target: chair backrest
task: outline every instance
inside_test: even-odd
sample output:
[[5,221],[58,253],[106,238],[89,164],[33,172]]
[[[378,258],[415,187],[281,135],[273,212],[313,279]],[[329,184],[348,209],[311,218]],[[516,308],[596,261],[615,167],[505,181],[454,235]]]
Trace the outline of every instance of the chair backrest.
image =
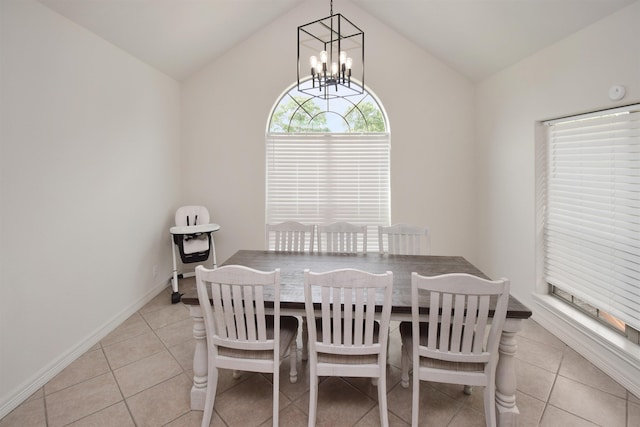
[[[412,311],[413,337],[419,336],[419,310],[422,302],[429,300],[428,335],[427,345],[422,345],[417,338],[413,340],[414,349],[420,356],[452,362],[487,363],[494,366],[497,362],[498,346],[506,316],[509,294],[509,281],[505,279],[492,281],[468,274],[449,274],[427,277],[414,272],[411,279],[412,285]],[[494,314],[490,316],[491,300],[497,298]],[[491,327],[485,345],[486,326]]]
[[[233,349],[261,351],[279,349],[279,334],[275,333],[273,338],[267,337],[267,322],[265,312],[265,292],[273,292],[274,331],[279,331],[280,317],[280,269],[269,272],[263,272],[243,266],[232,265],[220,267],[216,269],[207,269],[200,265],[196,269],[196,280],[199,303],[203,313],[209,350],[218,353],[217,347],[221,346]],[[274,351],[276,366],[278,366],[279,351]]]
[[[312,358],[318,353],[358,355],[379,354],[383,364],[386,359],[387,333],[381,333],[388,331],[391,308],[391,299],[393,283],[393,273],[375,274],[353,269],[342,269],[321,273],[315,273],[305,269],[304,276],[305,308],[308,319],[321,318],[322,336],[320,341],[315,327],[309,327],[309,343]],[[380,316],[380,342],[374,342],[374,318],[376,305],[383,307]],[[319,309],[320,313],[315,312]]]
[[359,252],[359,240],[362,244],[362,249],[360,252],[367,252],[367,227],[344,222],[337,222],[330,224],[317,226],[318,235],[317,239],[319,252],[340,253],[355,253]]
[[387,244],[386,252],[390,254],[405,255],[429,255],[431,250],[430,245],[430,235],[428,227],[423,227],[405,224],[397,224],[389,226],[378,226],[379,253],[385,253],[384,241],[386,240]]
[[207,208],[203,206],[190,205],[188,206],[183,206],[177,209],[175,216],[175,226],[191,226],[196,225],[209,224],[210,218]]
[[315,240],[315,225],[312,224],[308,225],[293,221],[288,221],[276,224],[266,224],[266,240],[267,250],[273,250],[277,252],[313,252]]

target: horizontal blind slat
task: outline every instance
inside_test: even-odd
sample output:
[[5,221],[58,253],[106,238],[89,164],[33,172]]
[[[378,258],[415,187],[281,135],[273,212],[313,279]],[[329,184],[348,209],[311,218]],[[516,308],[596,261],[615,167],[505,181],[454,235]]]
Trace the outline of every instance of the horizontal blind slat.
[[604,112],[599,116],[591,115],[573,120],[554,121],[548,126],[545,222],[545,275],[548,282],[613,315],[635,328],[640,330],[640,240],[640,104],[624,109],[616,109],[615,114]]

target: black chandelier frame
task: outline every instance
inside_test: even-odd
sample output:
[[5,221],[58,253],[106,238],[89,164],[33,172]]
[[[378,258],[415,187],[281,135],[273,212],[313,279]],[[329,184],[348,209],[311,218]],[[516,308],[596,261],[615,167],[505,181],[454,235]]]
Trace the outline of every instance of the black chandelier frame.
[[[341,14],[334,14],[331,9],[331,15],[298,27],[297,64],[297,82],[299,91],[311,96],[327,99],[360,95],[364,93],[364,75],[365,57],[364,34],[362,30]],[[327,61],[323,62],[321,71],[309,65],[311,79],[303,70],[305,59],[301,59],[301,45],[315,52],[327,51]],[[352,69],[348,69],[345,62],[340,62],[337,72],[333,73],[330,65],[338,60],[345,46],[351,52],[356,52],[360,58],[359,67],[361,71],[358,75],[352,75]],[[309,44],[319,47],[314,49]]]

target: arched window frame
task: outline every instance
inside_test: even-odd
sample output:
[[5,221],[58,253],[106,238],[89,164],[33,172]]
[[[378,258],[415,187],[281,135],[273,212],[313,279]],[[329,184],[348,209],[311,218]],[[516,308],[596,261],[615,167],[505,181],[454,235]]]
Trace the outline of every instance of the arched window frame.
[[[320,100],[298,92],[294,83],[278,99],[269,115],[266,137],[266,223],[275,223],[292,220],[304,223],[318,224],[344,221],[369,226],[368,250],[377,250],[377,225],[390,225],[390,136],[388,119],[381,103],[368,88],[358,97],[340,99]],[[287,117],[278,116],[278,107],[287,102],[291,103]],[[316,121],[324,115],[325,120]],[[376,121],[375,126],[371,126],[371,121]],[[268,249],[273,242],[267,242]],[[280,121],[275,125],[274,118]]]

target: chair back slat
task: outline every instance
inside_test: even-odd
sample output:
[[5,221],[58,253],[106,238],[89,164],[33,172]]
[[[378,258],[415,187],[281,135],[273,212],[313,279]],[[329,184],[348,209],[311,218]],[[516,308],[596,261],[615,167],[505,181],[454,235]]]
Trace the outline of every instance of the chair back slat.
[[[279,269],[272,272],[263,272],[240,266],[227,266],[212,270],[201,269],[200,274],[196,268],[196,274],[201,276],[197,278],[198,296],[203,306],[203,316],[205,320],[205,327],[209,327],[214,333],[214,339],[217,344],[235,348],[254,349],[261,348],[265,349],[274,348],[275,340],[267,337],[267,327],[264,292],[264,286],[273,287],[275,299],[278,303],[274,305],[274,323],[279,326],[279,297]],[[207,303],[212,310],[206,310]]]
[[[428,277],[412,273],[412,317],[414,334],[418,332],[420,301],[429,300],[429,312],[428,335],[425,342],[419,342],[419,353],[436,359],[442,354],[442,360],[469,361],[478,361],[485,357],[492,346],[496,351],[499,337],[497,333],[491,334],[496,327],[501,331],[508,301],[508,281],[491,281],[465,274],[452,274]],[[498,297],[498,302],[493,315],[494,321],[490,322],[491,297]],[[491,325],[489,343],[485,346],[485,331]]]
[[[389,226],[378,226],[379,252],[400,255],[429,255],[431,251],[430,244],[430,235],[428,227],[422,227],[406,224],[396,224]],[[385,252],[385,239],[387,243],[387,247]]]
[[[312,273],[305,270],[305,297],[308,319],[317,316],[309,302],[315,296],[319,299],[313,301],[320,304],[321,325],[323,350],[330,352],[339,351],[328,347],[335,346],[364,349],[368,347],[372,353],[377,353],[373,349],[380,345],[374,339],[376,306],[383,306],[382,320],[386,320],[387,329],[390,315],[390,303],[392,282],[392,276],[390,272],[383,274],[374,274],[352,269],[345,269],[324,273]],[[309,333],[309,341],[311,347],[317,338],[316,331],[310,328]]]
[[[318,251],[330,253],[355,253],[367,251],[367,227],[344,222],[337,222],[330,224],[317,226],[317,232]],[[359,249],[360,242],[362,245],[362,250]]]
[[266,224],[266,242],[267,250],[273,250],[277,252],[314,252],[315,236],[315,224],[308,225],[293,221],[286,221],[278,224]]

